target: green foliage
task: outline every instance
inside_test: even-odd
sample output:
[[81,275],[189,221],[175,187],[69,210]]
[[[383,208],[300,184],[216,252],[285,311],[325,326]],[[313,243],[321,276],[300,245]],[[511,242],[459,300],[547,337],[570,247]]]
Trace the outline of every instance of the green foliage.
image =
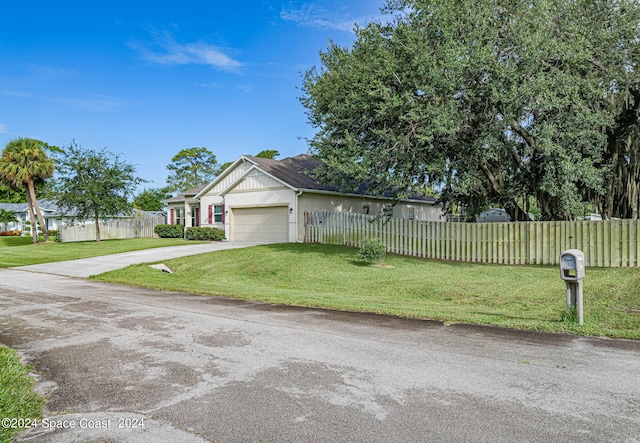
[[381,240],[377,238],[367,239],[362,242],[362,245],[357,254],[357,258],[371,264],[383,264],[386,256],[386,246]]
[[133,198],[133,206],[138,209],[144,211],[159,211],[163,209],[164,205],[163,200],[171,197],[171,194],[164,188],[146,188]]
[[89,219],[94,220],[96,225],[96,241],[100,241],[99,221],[107,218],[130,213],[132,208],[129,202],[138,184],[144,181],[135,175],[135,167],[127,163],[118,155],[112,154],[104,149],[100,151],[85,149],[73,142],[66,150],[64,155],[57,157],[58,174],[53,191],[53,196],[56,203],[70,218],[72,222]]
[[225,234],[224,230],[218,228],[208,227],[188,227],[185,232],[185,238],[188,240],[196,240],[207,241],[211,240],[218,241],[225,239]]
[[270,159],[276,159],[276,157],[280,156],[280,155],[279,151],[275,150],[264,150],[255,155],[257,156],[255,157]]
[[61,235],[59,231],[60,230],[48,230],[47,233],[50,236],[48,237],[53,237],[56,242],[61,242]]
[[[15,189],[24,188],[30,211],[31,222],[35,226],[35,216],[39,221],[42,227],[46,224],[39,208],[36,195],[36,183],[42,183],[54,174],[54,164],[52,159],[47,155],[48,145],[41,141],[23,137],[9,141],[4,149],[0,158],[0,180],[3,184]],[[33,235],[33,243],[39,243],[38,235]],[[49,241],[48,234],[44,232],[44,240]]]
[[[33,391],[34,379],[28,375],[32,368],[21,363],[20,356],[17,352],[4,346],[0,345],[0,418],[16,418],[33,420],[42,418],[45,399]],[[12,438],[20,429],[15,429],[9,426],[0,426],[0,442],[10,442]]]
[[11,223],[15,223],[19,222],[19,221],[15,213],[4,209],[0,209],[0,225],[2,228],[1,230],[7,230],[8,224]]
[[503,206],[514,220],[527,220],[529,197],[534,198],[542,219],[563,219],[582,214],[584,202],[598,205],[604,211],[622,201],[616,211],[628,213],[640,204],[640,156],[638,152],[638,112],[640,108],[640,72],[637,68],[640,52],[640,4],[630,0],[543,0],[531,2],[496,1],[484,4],[473,0],[389,0],[384,11],[393,17],[384,23],[372,23],[356,31],[356,40],[349,49],[332,44],[320,55],[322,67],[309,70],[304,76],[301,101],[308,110],[309,122],[318,129],[310,148],[327,164],[320,177],[347,190],[366,180],[372,192],[383,193],[392,184],[401,196],[428,185],[437,189],[446,208],[459,204],[475,212],[494,205]]
[[160,224],[154,227],[154,231],[159,237],[164,238],[184,238],[185,234],[183,225]]
[[182,150],[171,159],[172,163],[166,167],[170,172],[167,181],[167,191],[182,191],[194,188],[207,183],[213,180],[218,172],[218,164],[216,160],[216,156],[209,150],[203,147],[199,148],[195,147]]

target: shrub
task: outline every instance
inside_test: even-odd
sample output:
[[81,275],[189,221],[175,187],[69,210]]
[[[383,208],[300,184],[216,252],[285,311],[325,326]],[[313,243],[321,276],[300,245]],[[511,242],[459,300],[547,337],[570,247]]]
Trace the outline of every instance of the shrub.
[[184,225],[178,225],[160,224],[155,226],[154,231],[159,237],[164,238],[184,238]]
[[357,258],[371,264],[383,263],[386,255],[386,246],[381,240],[376,238],[364,240],[360,249],[357,255]]
[[18,230],[13,230],[11,231],[0,231],[0,236],[20,236],[22,233],[22,231]]
[[216,228],[208,227],[190,227],[186,229],[185,236],[189,240],[215,240],[217,241],[225,239],[225,235],[224,230]]

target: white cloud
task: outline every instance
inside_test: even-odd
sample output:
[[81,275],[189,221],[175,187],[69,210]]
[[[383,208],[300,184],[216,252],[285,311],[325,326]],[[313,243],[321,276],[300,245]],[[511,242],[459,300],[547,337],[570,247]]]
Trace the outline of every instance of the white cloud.
[[0,134],[8,134],[8,126],[4,124],[0,124]]
[[208,65],[219,69],[232,70],[242,67],[242,63],[225,54],[220,47],[202,42],[190,43],[182,44],[175,41],[171,35],[166,33],[162,36],[157,36],[151,44],[146,44],[135,41],[130,41],[129,46],[140,53],[142,57],[146,60],[154,63],[172,65],[180,65],[197,64]]
[[306,3],[297,8],[291,8],[287,9],[283,8],[280,14],[280,18],[286,21],[291,21],[297,23],[302,26],[326,29],[334,29],[347,32],[352,32],[356,24],[362,25],[371,19],[362,17],[356,18],[335,12],[331,12],[317,5]]
[[79,98],[64,98],[60,100],[62,103],[94,112],[107,112],[115,109],[121,106],[121,102],[119,99],[107,96],[90,94]]
[[32,71],[37,77],[37,78],[49,80],[57,80],[66,79],[74,75],[75,71],[63,68],[42,65],[36,64],[31,64],[30,67]]

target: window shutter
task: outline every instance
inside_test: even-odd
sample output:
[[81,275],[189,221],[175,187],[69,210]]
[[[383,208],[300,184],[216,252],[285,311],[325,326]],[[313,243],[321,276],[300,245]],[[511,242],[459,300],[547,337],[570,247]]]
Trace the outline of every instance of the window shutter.
[[213,224],[213,205],[209,205],[208,208],[208,224]]
[[175,209],[171,208],[173,209],[170,209],[170,223],[168,224],[174,225],[175,223]]
[[222,208],[222,222],[224,225],[225,221],[225,206],[223,203]]

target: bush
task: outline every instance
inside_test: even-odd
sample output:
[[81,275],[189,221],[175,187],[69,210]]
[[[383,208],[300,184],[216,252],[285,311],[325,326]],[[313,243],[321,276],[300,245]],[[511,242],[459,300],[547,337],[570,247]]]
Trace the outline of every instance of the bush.
[[379,264],[383,263],[386,255],[386,246],[381,240],[377,238],[369,239],[363,241],[362,246],[357,254],[357,258],[371,264]]
[[216,228],[208,227],[190,227],[186,229],[185,236],[188,240],[214,240],[219,241],[225,239],[225,234],[224,230]]
[[184,225],[177,225],[161,224],[155,226],[154,231],[159,237],[164,238],[184,238]]
[[11,231],[0,231],[0,236],[21,236],[22,232],[23,231],[17,230],[13,230]]

